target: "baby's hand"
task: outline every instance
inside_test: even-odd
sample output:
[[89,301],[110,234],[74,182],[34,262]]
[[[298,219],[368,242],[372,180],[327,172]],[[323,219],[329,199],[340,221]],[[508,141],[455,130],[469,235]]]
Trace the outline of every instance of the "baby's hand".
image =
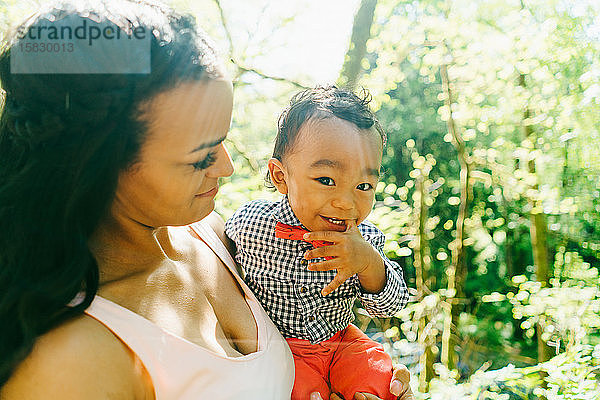
[[321,292],[324,297],[332,292],[350,277],[357,274],[364,291],[375,293],[381,291],[385,284],[385,268],[382,258],[375,248],[364,239],[357,227],[355,220],[350,220],[344,232],[328,231],[310,232],[304,235],[304,240],[321,240],[332,242],[333,245],[316,248],[306,252],[304,258],[308,260],[321,257],[332,257],[332,259],[309,264],[308,270],[315,271],[337,270],[336,276]]

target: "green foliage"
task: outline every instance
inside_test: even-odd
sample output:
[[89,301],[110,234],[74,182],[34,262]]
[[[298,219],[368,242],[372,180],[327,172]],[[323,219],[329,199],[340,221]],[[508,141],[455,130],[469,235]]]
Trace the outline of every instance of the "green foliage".
[[[461,380],[488,360],[495,369],[510,363],[523,365],[536,363],[535,325],[543,328],[543,338],[560,352],[570,352],[583,343],[596,343],[598,332],[598,278],[592,266],[600,259],[600,210],[599,125],[600,105],[598,85],[600,40],[591,34],[600,17],[600,8],[596,2],[583,1],[575,8],[560,0],[500,1],[410,1],[384,0],[379,3],[373,37],[368,45],[367,70],[361,83],[374,91],[378,113],[391,138],[384,164],[387,172],[382,188],[394,183],[396,190],[378,212],[384,217],[400,205],[407,218],[398,235],[391,236],[401,247],[392,254],[401,258],[409,277],[413,277],[411,245],[415,234],[415,177],[419,172],[413,161],[422,154],[435,161],[430,181],[438,183],[429,209],[427,237],[432,266],[426,294],[416,300],[422,303],[437,298],[437,312],[443,313],[445,298],[445,273],[453,239],[459,200],[458,161],[445,123],[452,114],[472,165],[472,205],[465,222],[468,277],[465,284],[465,310],[455,331],[459,335]],[[561,270],[546,287],[536,281],[530,238],[530,217],[543,213],[549,233],[546,245],[555,260],[555,270]],[[425,306],[412,305],[388,325],[403,327],[394,331],[393,340],[415,342],[419,319],[427,314]],[[451,107],[444,105],[439,69],[447,64],[453,101]],[[574,279],[568,269],[590,276],[587,280]],[[439,315],[428,315],[433,325],[440,329]]]
[[600,369],[600,344],[594,347],[587,345],[576,346],[544,363],[530,367],[520,368],[509,365],[498,370],[490,371],[481,370],[476,372],[464,383],[458,383],[449,371],[441,371],[440,377],[433,380],[428,394],[419,394],[416,398],[438,400],[453,399],[457,400],[488,399],[506,400],[529,399],[533,400],[543,398],[550,400],[592,400],[597,399],[600,392],[600,381],[598,373]]
[[522,320],[521,327],[526,330],[526,334],[531,337],[534,333],[534,326],[539,325],[543,329],[542,339],[552,344],[559,350],[562,342],[568,351],[572,347],[587,343],[591,340],[599,340],[598,334],[600,327],[600,292],[598,270],[582,260],[578,254],[567,252],[562,248],[557,252],[554,273],[555,277],[551,281],[551,287],[542,287],[540,283],[528,281],[524,276],[513,276],[513,282],[519,286],[516,294],[511,292],[507,295],[513,307],[513,314],[515,319]]

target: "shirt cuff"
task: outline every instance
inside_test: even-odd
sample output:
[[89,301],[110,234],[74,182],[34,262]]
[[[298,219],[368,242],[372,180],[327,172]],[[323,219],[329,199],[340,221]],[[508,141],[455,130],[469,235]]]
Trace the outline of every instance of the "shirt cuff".
[[366,293],[361,290],[359,295],[363,306],[370,315],[377,317],[391,317],[404,307],[408,300],[408,291],[402,275],[400,266],[386,257],[382,255],[384,262],[386,274],[386,283],[383,289],[378,293]]

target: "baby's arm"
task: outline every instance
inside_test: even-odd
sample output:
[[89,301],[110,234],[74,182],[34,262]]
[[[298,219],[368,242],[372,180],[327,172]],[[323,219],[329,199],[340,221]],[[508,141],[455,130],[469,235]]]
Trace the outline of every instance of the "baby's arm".
[[[225,246],[230,254],[234,259],[237,252],[236,244],[233,240],[229,238],[225,232],[225,222],[220,215],[213,211],[213,212],[204,219],[211,227]],[[244,272],[240,265],[236,262],[237,271],[240,276],[244,277]]]
[[212,213],[205,217],[204,221],[206,221],[225,245],[232,256],[234,256],[236,252],[235,248],[235,244],[225,233],[225,222],[220,215],[213,211]]
[[379,254],[385,266],[386,281],[386,285],[379,293],[375,294],[360,292],[359,296],[363,305],[368,313],[373,316],[380,317],[390,317],[404,307],[408,300],[409,295],[407,287],[403,277],[403,272],[399,264],[388,259],[385,255],[383,249],[385,241],[385,235],[372,225],[369,234],[369,241]]
[[239,276],[245,279],[246,273],[245,267],[237,254],[239,250],[243,250],[243,246],[240,242],[240,235],[239,230],[245,216],[247,208],[247,204],[236,210],[232,216],[224,223],[221,232],[220,237],[229,252],[236,262],[236,265]]

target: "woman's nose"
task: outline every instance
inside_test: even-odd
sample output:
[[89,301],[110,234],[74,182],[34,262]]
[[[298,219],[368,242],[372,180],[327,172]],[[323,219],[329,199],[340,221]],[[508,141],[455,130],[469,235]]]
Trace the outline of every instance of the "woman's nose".
[[227,149],[222,142],[219,146],[219,150],[215,162],[207,174],[212,177],[226,177],[232,175],[234,168],[232,160],[230,155]]

